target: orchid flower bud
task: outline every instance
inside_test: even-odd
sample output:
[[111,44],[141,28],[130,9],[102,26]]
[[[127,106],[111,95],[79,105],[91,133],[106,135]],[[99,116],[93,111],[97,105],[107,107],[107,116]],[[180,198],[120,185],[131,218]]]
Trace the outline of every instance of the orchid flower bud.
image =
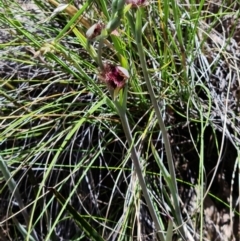
[[99,23],[96,23],[89,28],[86,33],[86,35],[87,39],[92,40],[101,34],[102,29],[105,27],[103,23],[97,22]]

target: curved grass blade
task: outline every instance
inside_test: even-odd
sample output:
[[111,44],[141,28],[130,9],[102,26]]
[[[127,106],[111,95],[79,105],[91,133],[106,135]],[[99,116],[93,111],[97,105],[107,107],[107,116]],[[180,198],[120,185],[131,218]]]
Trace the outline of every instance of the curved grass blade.
[[61,205],[65,207],[67,211],[71,214],[74,219],[79,227],[82,229],[91,240],[101,241],[105,241],[104,240],[98,233],[78,212],[69,204],[67,203],[66,205],[66,201],[64,197],[56,190],[52,188],[51,190],[54,194],[57,200]]

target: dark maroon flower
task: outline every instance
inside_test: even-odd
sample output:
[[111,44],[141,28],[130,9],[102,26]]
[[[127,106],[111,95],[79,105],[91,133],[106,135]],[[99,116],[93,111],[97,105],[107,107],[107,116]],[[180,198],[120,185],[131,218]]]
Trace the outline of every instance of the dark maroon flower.
[[128,78],[129,78],[129,74],[127,70],[124,68],[120,66],[117,66],[113,64],[109,63],[104,63],[103,65],[103,69],[99,75],[99,78],[104,82],[112,89],[114,89],[114,90],[118,88],[119,90],[124,87]]
[[88,29],[86,33],[86,37],[90,40],[91,40],[100,35],[102,30],[105,26],[103,23],[99,22],[93,25]]
[[137,7],[144,6],[148,5],[148,0],[126,0],[127,5],[128,4],[131,4],[133,8],[134,7]]

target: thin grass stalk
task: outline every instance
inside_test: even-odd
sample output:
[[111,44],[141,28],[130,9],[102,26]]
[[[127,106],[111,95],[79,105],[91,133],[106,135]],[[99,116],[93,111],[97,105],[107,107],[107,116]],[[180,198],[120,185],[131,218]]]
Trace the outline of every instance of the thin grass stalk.
[[[230,217],[230,230],[234,231],[233,230],[233,218],[231,217],[234,217],[234,212],[236,211],[235,208],[237,207],[233,207],[233,192],[235,176],[237,172],[237,169],[238,167],[240,171],[240,160],[239,156],[240,152],[239,153],[239,148],[238,146],[237,155],[237,156],[233,169],[231,184],[230,191],[229,203],[230,215],[231,219]],[[239,189],[239,192],[237,193],[240,193],[240,185],[238,185]],[[240,220],[240,217],[239,218]]]
[[[17,185],[8,168],[6,164],[6,162],[0,155],[0,170],[2,173],[7,183],[9,189],[14,196],[16,200],[17,201],[25,222],[27,227],[29,227],[29,216],[26,210],[20,194]],[[31,234],[33,238],[37,241],[39,240],[35,230],[33,230]],[[28,233],[27,232],[22,225],[21,227],[23,232],[26,233]],[[16,219],[15,220],[16,222]]]
[[[238,170],[240,174],[240,151],[238,151],[237,159],[238,161]],[[238,175],[238,193],[240,193],[240,175]],[[240,205],[238,205],[239,219],[239,224],[240,222]]]
[[199,172],[199,178],[198,176],[199,183],[199,195],[200,215],[200,240],[203,240],[203,215],[204,209],[203,211],[204,191],[204,170],[204,133],[205,129],[203,116],[202,113],[203,111],[201,107],[200,108],[200,112],[199,110],[201,123],[200,144],[200,153]]
[[136,21],[135,38],[138,50],[138,52],[143,73],[144,77],[150,97],[155,111],[162,134],[166,152],[169,171],[172,178],[173,186],[173,190],[171,190],[174,202],[175,210],[176,212],[177,222],[179,226],[180,232],[183,237],[186,237],[184,229],[184,225],[182,217],[179,203],[178,198],[178,193],[176,180],[176,176],[174,166],[170,144],[167,134],[166,128],[161,114],[160,108],[156,99],[155,96],[151,82],[151,81],[148,74],[146,61],[144,51],[143,52],[144,47],[142,43],[142,23],[141,19],[142,19],[141,9],[138,9],[136,15]]

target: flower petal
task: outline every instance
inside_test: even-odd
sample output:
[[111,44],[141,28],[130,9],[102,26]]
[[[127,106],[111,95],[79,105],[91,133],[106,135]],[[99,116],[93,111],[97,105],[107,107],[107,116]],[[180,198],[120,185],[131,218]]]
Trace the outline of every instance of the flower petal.
[[89,28],[86,33],[86,37],[91,40],[92,39],[93,39],[101,34],[101,32],[104,27],[105,26],[101,23],[99,22],[97,23],[96,23]]
[[104,63],[104,70],[99,74],[99,78],[103,81],[112,89],[114,89],[119,88],[119,89],[123,88],[126,83],[127,79],[129,78],[129,74],[127,70],[124,68],[120,66],[115,66],[114,64],[108,63]]

